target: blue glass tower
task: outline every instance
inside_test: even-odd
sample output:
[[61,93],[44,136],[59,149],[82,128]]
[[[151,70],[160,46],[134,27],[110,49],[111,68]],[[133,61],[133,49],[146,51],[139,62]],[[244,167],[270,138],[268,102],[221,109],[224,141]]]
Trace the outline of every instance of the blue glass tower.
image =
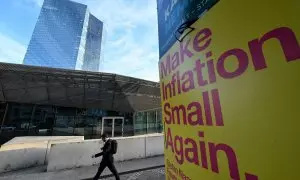
[[96,18],[96,17],[91,14],[90,13],[89,17],[87,34],[86,35],[86,40],[84,57],[83,70],[96,71],[98,71],[100,64],[100,57],[101,47],[102,35],[103,23]]
[[27,65],[42,66],[57,68],[82,70],[95,71],[99,71],[100,61],[101,45],[102,37],[103,23],[90,13],[85,5],[67,0],[45,0],[43,5],[26,53],[24,59],[23,63]]

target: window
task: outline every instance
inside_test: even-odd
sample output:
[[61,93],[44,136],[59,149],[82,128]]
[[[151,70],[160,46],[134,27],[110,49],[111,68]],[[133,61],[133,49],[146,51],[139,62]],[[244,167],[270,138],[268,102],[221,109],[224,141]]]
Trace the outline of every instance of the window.
[[155,133],[157,132],[156,117],[156,111],[150,111],[148,112],[147,113],[147,133]]
[[136,113],[135,114],[134,130],[134,134],[136,135],[145,134],[147,133],[147,113],[145,112],[138,112]]

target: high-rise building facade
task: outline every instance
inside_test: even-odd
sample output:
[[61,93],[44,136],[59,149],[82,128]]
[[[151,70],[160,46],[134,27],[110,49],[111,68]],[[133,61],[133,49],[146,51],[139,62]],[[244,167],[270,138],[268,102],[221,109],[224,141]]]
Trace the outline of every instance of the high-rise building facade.
[[103,23],[90,13],[89,12],[87,6],[85,5],[68,0],[44,0],[44,2],[26,53],[24,59],[24,64],[29,65],[50,67],[57,68],[82,70],[95,71],[99,71]]

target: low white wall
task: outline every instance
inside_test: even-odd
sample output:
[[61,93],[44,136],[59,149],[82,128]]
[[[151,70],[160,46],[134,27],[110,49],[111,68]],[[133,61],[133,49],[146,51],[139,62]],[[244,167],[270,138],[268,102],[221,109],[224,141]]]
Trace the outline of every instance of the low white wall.
[[85,140],[83,136],[69,136],[65,137],[22,137],[16,138],[1,146],[0,151],[0,173],[15,170],[21,169],[34,166],[46,164],[48,160],[50,148],[52,143],[56,143],[75,142],[81,141]]
[[[94,159],[90,157],[95,154],[100,152],[103,145],[102,140],[85,140],[85,141],[74,143],[70,143],[52,144],[50,150],[47,171],[53,171],[65,169],[69,169],[98,164],[101,160],[101,158],[96,158]],[[157,134],[155,135],[148,135],[138,136],[119,138],[115,138],[118,142],[118,151],[115,157],[115,161],[122,161],[134,159],[150,157],[150,156],[163,155],[164,152],[163,147],[163,140],[164,138],[162,134]]]
[[84,136],[69,136],[69,138],[53,139],[48,141],[47,148],[45,163],[44,163],[45,165],[48,164],[49,157],[50,153],[50,149],[52,144],[68,143],[73,142],[79,142],[84,141]]
[[84,140],[84,136],[27,136],[23,137],[16,137],[14,138],[2,145],[3,147],[9,145],[17,144],[34,143],[45,141],[53,141],[60,140],[58,141],[65,140],[70,140],[74,139],[79,140]]
[[45,164],[44,163],[45,161],[45,157],[47,149],[47,144],[43,143],[30,143],[26,144],[22,144],[22,148],[16,144],[11,147],[10,148],[6,147],[8,149],[2,149],[1,147],[0,156],[0,173],[15,170],[22,169],[28,167]]
[[148,157],[160,155],[164,153],[164,136],[160,135],[152,135],[150,136],[145,139],[146,141],[146,148],[145,146],[146,153],[146,157]]
[[[7,143],[0,148],[0,173],[40,165],[48,164],[47,169],[49,171],[77,168],[83,166],[88,166],[98,164],[101,160],[101,158],[92,159],[91,156],[101,151],[103,144],[101,140],[86,140],[82,137],[31,137],[17,138]],[[122,161],[147,157],[159,155],[163,155],[163,134],[156,134],[154,135],[146,135],[129,137],[117,138],[118,144],[118,151],[115,157],[115,161]]]
[[[132,136],[134,137],[120,138],[116,139],[118,143],[118,150],[117,154],[114,155],[116,161],[123,161],[133,159],[145,158],[145,136]],[[100,149],[97,150],[100,151]],[[99,158],[98,161],[99,163]]]
[[92,159],[91,156],[97,152],[98,152],[102,145],[101,144],[100,140],[87,140],[81,142],[75,143],[53,144],[51,146],[48,163],[47,170],[48,171],[53,171],[62,169],[79,168],[77,167],[92,165],[97,163],[97,159]]

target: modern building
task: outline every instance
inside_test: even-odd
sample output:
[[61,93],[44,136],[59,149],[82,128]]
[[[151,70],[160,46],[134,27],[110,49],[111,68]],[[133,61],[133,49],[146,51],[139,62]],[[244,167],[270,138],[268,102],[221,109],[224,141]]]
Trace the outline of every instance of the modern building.
[[44,0],[44,2],[30,41],[27,51],[24,58],[23,64],[29,65],[68,69],[78,70],[99,71],[103,23],[90,13],[87,6],[85,5],[68,0]]
[[60,69],[41,67],[0,63],[0,144],[4,143],[16,136],[55,136],[76,135],[83,136],[87,139],[99,138],[102,132],[107,132],[111,136],[130,136],[151,133],[158,133],[162,132],[162,118],[160,106],[160,94],[159,83],[114,74],[94,72]]

